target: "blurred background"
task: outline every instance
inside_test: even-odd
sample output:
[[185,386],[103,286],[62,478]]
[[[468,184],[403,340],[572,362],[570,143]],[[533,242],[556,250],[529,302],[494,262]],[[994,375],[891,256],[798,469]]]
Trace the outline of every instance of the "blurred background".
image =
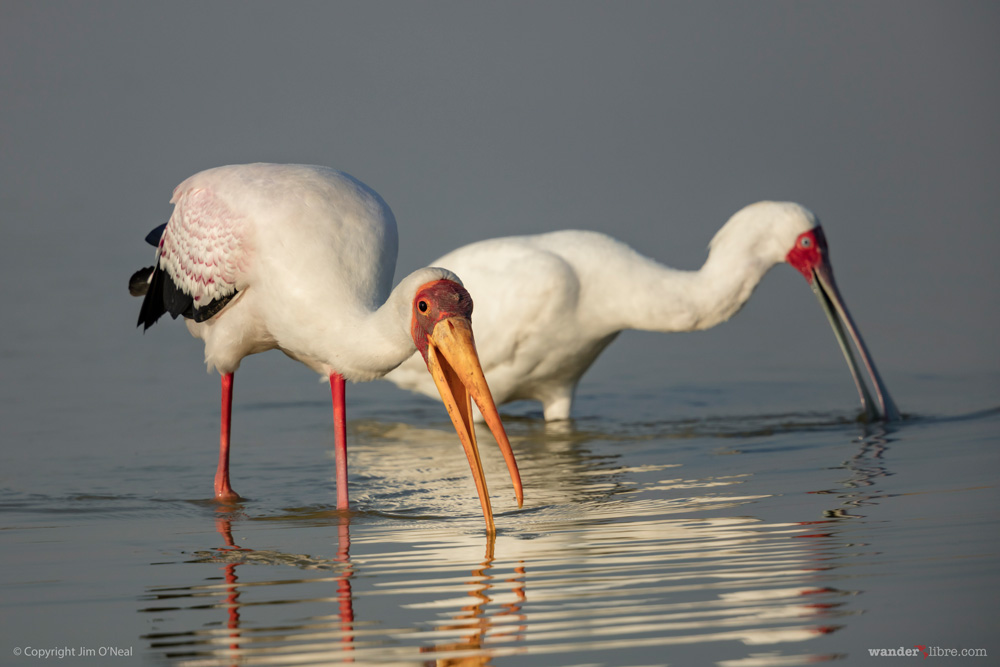
[[[143,335],[134,327],[139,304],[125,289],[130,273],[153,260],[143,235],[169,217],[172,187],[194,172],[222,164],[267,161],[323,164],[347,171],[374,187],[393,206],[401,234],[396,279],[460,245],[488,237],[570,228],[604,230],[669,266],[693,269],[703,263],[712,234],[740,207],[761,199],[796,199],[818,214],[825,226],[840,287],[903,412],[946,406],[949,396],[920,394],[923,379],[981,382],[983,400],[962,398],[962,409],[994,407],[998,397],[997,315],[1000,182],[1000,5],[993,2],[294,2],[5,2],[0,5],[0,297],[2,305],[0,423],[24,441],[109,428],[140,392],[152,403],[181,394],[216,420],[218,382],[202,376],[202,348],[179,323],[165,321]],[[606,385],[692,387],[747,381],[787,380],[836,373],[837,386],[817,397],[818,407],[854,405],[851,382],[822,312],[799,274],[782,265],[767,276],[746,308],[730,322],[703,334],[625,334],[602,356],[580,386],[584,396]],[[292,378],[304,397],[324,399],[307,370],[274,353],[244,363],[255,375],[237,388],[237,403],[254,393],[274,397],[276,384]],[[380,402],[400,391],[381,381],[354,391]],[[178,413],[173,408],[127,428],[165,427]]]

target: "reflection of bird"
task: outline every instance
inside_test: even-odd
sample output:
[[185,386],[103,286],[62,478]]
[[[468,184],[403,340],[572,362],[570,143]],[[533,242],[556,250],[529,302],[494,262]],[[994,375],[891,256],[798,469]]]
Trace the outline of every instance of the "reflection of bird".
[[[893,420],[900,417],[836,288],[824,234],[813,214],[798,204],[785,202],[758,202],[739,211],[715,234],[707,261],[699,271],[682,271],[666,267],[601,233],[573,230],[481,241],[458,249],[433,262],[461,275],[468,290],[477,298],[478,350],[493,394],[498,403],[522,399],[540,400],[547,420],[568,419],[577,382],[603,349],[624,329],[671,332],[707,329],[727,320],[742,307],[766,272],[779,262],[788,262],[806,277],[826,312],[855,379],[867,418]],[[385,377],[399,386],[431,395],[431,384],[420,376],[419,363],[412,358]],[[844,332],[846,325],[873,382],[880,408],[874,406]]]
[[130,292],[144,298],[138,323],[148,329],[164,312],[184,316],[190,333],[204,340],[206,363],[222,374],[222,410],[219,464],[215,482],[216,498],[226,501],[239,499],[229,482],[228,459],[233,374],[244,356],[276,348],[330,379],[333,393],[337,466],[338,508],[348,507],[344,410],[344,380],[367,381],[379,377],[419,350],[449,412],[470,461],[489,531],[493,530],[492,514],[472,424],[470,398],[476,401],[504,453],[520,504],[522,493],[514,457],[479,364],[470,327],[471,299],[454,274],[438,268],[419,269],[390,290],[397,249],[396,221],[389,207],[376,192],[351,176],[322,167],[258,164],[212,168],[190,177],[174,190],[171,220],[146,238],[157,247],[155,266],[137,271],[130,281]]

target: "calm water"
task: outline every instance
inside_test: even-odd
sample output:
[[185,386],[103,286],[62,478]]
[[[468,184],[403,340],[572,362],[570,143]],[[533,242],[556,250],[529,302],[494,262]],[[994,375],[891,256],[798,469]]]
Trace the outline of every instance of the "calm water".
[[[467,464],[441,406],[381,384],[349,387],[351,477],[354,512],[336,512],[329,408],[324,387],[279,355],[263,356],[237,375],[233,470],[235,487],[250,499],[236,510],[223,511],[209,500],[216,444],[215,380],[169,358],[114,371],[116,392],[87,400],[85,391],[54,415],[26,397],[9,396],[20,417],[7,426],[14,439],[0,494],[2,665],[58,661],[37,651],[63,649],[70,664],[270,665],[275,664],[716,665],[796,665],[824,661],[871,662],[867,649],[929,646],[986,649],[995,661],[998,624],[997,435],[996,378],[897,378],[897,398],[910,419],[888,430],[854,423],[847,371],[824,382],[771,382],[658,387],[637,379],[622,386],[586,386],[577,409],[586,416],[567,428],[545,427],[529,406],[513,406],[507,421],[524,480],[526,507],[517,510],[499,451],[481,438],[500,534],[488,541]],[[168,396],[154,402],[135,389],[154,372]],[[843,403],[843,410],[810,411],[812,403]]]

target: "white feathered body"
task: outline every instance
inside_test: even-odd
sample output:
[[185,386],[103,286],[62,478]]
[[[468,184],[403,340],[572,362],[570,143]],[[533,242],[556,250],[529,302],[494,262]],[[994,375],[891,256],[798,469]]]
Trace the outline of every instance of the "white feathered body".
[[[576,384],[604,348],[624,329],[670,332],[701,330],[727,320],[743,306],[767,270],[783,260],[797,235],[817,224],[811,213],[794,203],[761,202],[741,210],[720,230],[712,242],[709,258],[700,270],[689,271],[667,268],[607,235],[589,231],[570,230],[487,240],[464,246],[431,263],[459,274],[473,299],[477,349],[496,404],[523,399],[540,400],[547,420],[568,418]],[[400,387],[433,396],[435,391],[419,358],[413,356],[385,377]]]
[[[377,193],[347,174],[318,166],[256,164],[220,167],[195,174],[176,187],[172,201],[176,205],[157,250],[159,260],[181,290],[194,296],[196,307],[237,292],[224,309],[206,322],[186,321],[191,334],[204,340],[206,364],[222,373],[235,372],[244,356],[277,348],[326,377],[334,370],[350,380],[363,381],[382,375],[415,349],[409,330],[409,303],[402,295],[389,299],[397,251],[397,230],[392,211]],[[445,274],[424,269],[420,276],[408,278],[403,291]]]

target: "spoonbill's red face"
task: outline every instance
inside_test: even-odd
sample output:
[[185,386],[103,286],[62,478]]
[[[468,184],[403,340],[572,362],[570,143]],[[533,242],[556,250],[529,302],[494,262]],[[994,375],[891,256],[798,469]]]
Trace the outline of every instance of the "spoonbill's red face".
[[454,281],[443,279],[425,284],[418,289],[413,301],[411,325],[411,335],[432,376],[465,450],[478,491],[489,533],[495,533],[491,505],[476,441],[471,404],[474,399],[498,443],[506,461],[514,486],[519,507],[523,502],[523,493],[515,458],[484,376],[475,346],[471,326],[472,298],[464,288]]
[[[793,247],[786,256],[786,261],[806,278],[817,297],[826,314],[854,378],[867,419],[892,421],[900,418],[899,413],[876,369],[873,361],[838,289],[833,276],[826,239],[822,229],[819,225],[798,235]],[[847,332],[853,341],[875,390],[880,408],[876,408],[863,379],[861,370],[850,348]]]
[[786,261],[801,273],[811,284],[814,279],[814,270],[821,265],[828,262],[828,250],[825,236],[821,227],[818,226],[799,235],[793,247],[786,256]]

